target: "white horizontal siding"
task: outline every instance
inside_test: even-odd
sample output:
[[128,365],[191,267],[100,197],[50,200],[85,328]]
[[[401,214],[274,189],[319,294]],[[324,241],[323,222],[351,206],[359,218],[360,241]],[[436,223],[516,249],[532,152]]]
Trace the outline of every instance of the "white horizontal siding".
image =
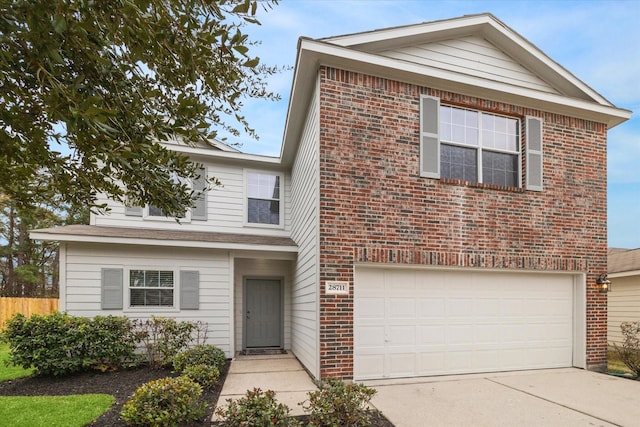
[[[103,245],[72,243],[67,243],[64,268],[64,283],[61,283],[62,310],[66,310],[70,315],[93,317],[97,315],[125,315],[131,318],[147,319],[153,316],[171,317],[185,321],[202,321],[208,324],[208,342],[222,349],[230,358],[232,334],[230,322],[231,298],[231,275],[229,257],[227,251],[196,249],[184,249],[149,247],[136,247],[124,245]],[[124,293],[128,282],[127,270],[133,268],[150,268],[180,270],[197,270],[200,275],[200,310],[159,309],[149,310],[141,309],[101,310],[101,268],[122,268],[124,272]]]
[[[97,196],[99,203],[108,203],[109,211],[101,215],[92,215],[91,224],[101,226],[149,228],[157,229],[214,232],[221,232],[278,236],[289,236],[291,209],[289,201],[291,192],[291,180],[289,174],[284,174],[283,192],[284,214],[284,228],[263,227],[252,225],[248,227],[245,223],[245,214],[246,204],[244,198],[245,191],[244,172],[244,167],[240,165],[232,165],[217,163],[206,164],[208,177],[216,177],[222,184],[207,193],[207,221],[195,221],[182,220],[179,225],[172,219],[164,219],[134,217],[124,215],[124,205],[109,200],[102,195]],[[252,166],[250,170],[262,170]]]
[[612,280],[611,292],[608,295],[608,327],[607,331],[609,344],[614,343],[620,344],[623,338],[621,332],[620,325],[624,322],[636,322],[640,321],[640,276],[630,276],[628,277],[619,277]]
[[319,285],[318,268],[318,224],[319,174],[318,154],[319,146],[319,102],[317,86],[315,93],[311,101],[298,153],[292,170],[291,203],[293,209],[292,224],[292,237],[299,246],[299,250],[294,273],[294,283],[292,291],[292,349],[298,358],[312,374],[319,378],[319,352],[318,341],[319,333],[318,324],[319,320],[318,311]]
[[382,56],[443,69],[477,77],[550,93],[558,93],[555,89],[541,79],[534,73],[524,67],[486,40],[477,36],[470,36],[462,38],[424,44],[407,46],[401,48],[379,52]]

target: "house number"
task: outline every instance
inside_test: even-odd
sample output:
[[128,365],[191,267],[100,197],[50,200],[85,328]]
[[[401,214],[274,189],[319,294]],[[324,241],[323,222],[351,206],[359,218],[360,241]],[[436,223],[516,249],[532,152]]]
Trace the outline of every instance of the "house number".
[[348,295],[349,291],[349,281],[327,281],[325,284],[325,293],[329,295]]

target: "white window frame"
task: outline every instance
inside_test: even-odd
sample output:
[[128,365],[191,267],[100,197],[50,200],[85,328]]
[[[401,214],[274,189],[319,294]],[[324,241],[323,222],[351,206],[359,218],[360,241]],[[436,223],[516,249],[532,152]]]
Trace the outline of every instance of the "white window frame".
[[[133,266],[125,269],[125,276],[123,277],[124,299],[125,297],[124,312],[164,312],[168,313],[179,312],[180,302],[179,298],[180,294],[180,274],[178,269],[174,268],[168,268],[161,266]],[[173,275],[173,306],[131,306],[131,290],[134,289],[130,285],[132,271],[139,271],[137,270],[148,271],[171,271]]]
[[[522,130],[522,124],[521,120],[515,117],[488,112],[480,110],[445,104],[441,104],[437,108],[445,107],[454,108],[467,111],[478,112],[478,144],[474,145],[445,140],[442,136],[442,129],[440,132],[439,145],[459,146],[458,147],[476,149],[477,179],[476,183],[490,185],[499,185],[484,182],[483,177],[483,172],[482,153],[485,151],[512,155],[516,154],[518,167],[517,174],[517,188],[522,188]],[[517,121],[517,132],[516,132],[518,147],[517,151],[483,146],[483,123],[482,116],[485,115],[503,117]],[[438,116],[438,126],[441,128],[442,115],[439,111]],[[441,158],[439,159],[440,165],[440,174],[442,174]]]
[[[284,229],[284,196],[285,190],[284,185],[284,173],[266,170],[244,169],[243,201],[243,225],[247,227],[267,228],[276,229]],[[248,214],[248,207],[249,194],[248,190],[249,182],[249,174],[261,174],[279,177],[280,189],[279,199],[270,199],[279,201],[279,224],[254,223],[249,221]]]

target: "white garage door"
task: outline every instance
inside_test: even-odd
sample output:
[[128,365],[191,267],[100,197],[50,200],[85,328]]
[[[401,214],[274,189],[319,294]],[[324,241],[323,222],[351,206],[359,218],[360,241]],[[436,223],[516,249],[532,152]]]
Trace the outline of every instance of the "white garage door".
[[366,268],[358,267],[356,271],[354,291],[354,378],[358,380],[544,368],[572,366],[573,342],[573,275],[542,274]]

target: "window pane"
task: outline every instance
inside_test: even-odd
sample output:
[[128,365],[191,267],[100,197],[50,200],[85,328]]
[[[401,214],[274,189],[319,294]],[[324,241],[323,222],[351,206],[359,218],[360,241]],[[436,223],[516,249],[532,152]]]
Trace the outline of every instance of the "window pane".
[[263,174],[257,173],[247,173],[247,191],[248,197],[255,198],[271,198],[280,199],[280,177],[276,175]]
[[147,287],[157,287],[159,284],[159,272],[157,271],[145,271],[145,279],[144,286]]
[[165,217],[165,216],[161,209],[155,206],[151,205],[149,205],[149,216],[154,216]]
[[248,199],[248,223],[271,224],[276,225],[280,224],[279,212],[280,210],[280,202],[278,201],[254,199]]
[[456,179],[474,182],[477,182],[477,154],[476,149],[442,144],[441,149],[441,176],[444,178]]
[[484,150],[483,153],[483,180],[485,183],[505,186],[517,187],[518,183],[518,156],[513,154],[499,153]]
[[144,271],[142,270],[131,270],[130,273],[130,286],[133,287],[140,287],[144,286]]
[[159,274],[159,286],[162,287],[173,287],[173,272],[171,271],[160,271]]
[[130,305],[133,306],[144,306],[145,304],[145,290],[143,289],[132,289],[130,293]]
[[163,306],[169,306],[169,307],[173,306],[173,290],[166,290],[164,289],[159,291],[160,293],[160,305]]

